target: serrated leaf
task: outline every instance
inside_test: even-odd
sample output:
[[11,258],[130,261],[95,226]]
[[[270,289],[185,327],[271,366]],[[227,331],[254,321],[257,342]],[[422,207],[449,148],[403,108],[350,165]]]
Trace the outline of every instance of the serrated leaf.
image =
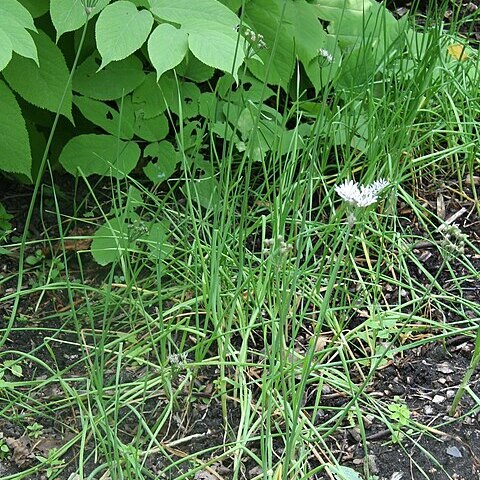
[[29,11],[33,18],[37,18],[43,15],[48,12],[49,8],[49,0],[19,0],[20,3]]
[[12,44],[8,35],[0,28],[0,43],[1,47],[0,52],[0,71],[2,71],[10,61],[12,57],[13,51]]
[[[31,34],[26,30],[37,31],[31,15],[27,9],[16,0],[2,0],[0,3],[0,29],[9,37],[11,46],[18,55],[31,59],[38,63],[37,50]],[[0,44],[0,48],[2,48],[3,44]]]
[[95,233],[91,245],[91,252],[94,259],[97,263],[103,266],[118,260],[121,256],[129,248],[128,228],[128,224],[119,218],[113,218],[100,227]]
[[183,59],[188,50],[188,37],[185,31],[176,28],[169,24],[165,23],[159,25],[152,33],[148,41],[148,51],[150,59],[157,72],[157,82],[162,74],[178,65]]
[[99,69],[103,68],[109,63],[113,61],[123,60],[141,47],[147,39],[153,24],[153,15],[147,10],[137,10],[134,4],[129,1],[119,0],[105,8],[100,14],[96,24],[96,36],[97,48],[102,58],[102,63]]
[[150,0],[152,13],[165,20],[173,22],[178,24],[182,24],[198,20],[207,20],[214,21],[218,24],[234,29],[239,22],[238,16],[225,6],[216,0],[195,0],[195,2],[188,0],[177,0],[173,2],[170,0]]
[[153,160],[148,163],[144,168],[144,172],[148,179],[155,184],[161,183],[169,178],[174,172],[179,159],[176,150],[170,142],[166,141],[163,141],[159,143],[152,143],[147,146],[144,151],[144,157],[152,157]]
[[86,97],[77,97],[74,97],[74,103],[82,113],[84,117],[110,134],[120,138],[129,140],[133,138],[134,134],[134,119],[125,113],[116,110],[103,102]]
[[121,61],[110,64],[104,69],[97,72],[100,62],[98,56],[94,54],[86,59],[77,69],[74,75],[73,82],[73,90],[88,97],[99,100],[115,100],[123,96],[128,94],[144,82],[146,76],[143,71],[143,63],[135,56],[131,56]]
[[[57,33],[57,41],[63,33],[76,30],[84,25],[87,19],[87,17],[82,0],[51,0],[50,9],[50,14],[52,21]],[[101,11],[108,5],[111,0],[98,0],[90,13],[90,19]]]
[[62,53],[58,46],[42,30],[35,39],[39,57],[39,67],[33,60],[16,55],[12,59],[3,72],[5,79],[13,90],[28,102],[38,107],[54,112],[58,110],[73,123],[72,112],[72,91],[69,82],[69,71]]
[[78,174],[79,168],[84,176],[88,176],[93,174],[104,175],[110,175],[116,178],[123,178],[131,172],[138,162],[140,155],[140,149],[136,143],[122,141],[110,135],[104,135],[86,134],[72,138],[65,146],[60,155],[59,160],[65,170],[74,175]]
[[196,57],[207,65],[232,73],[236,77],[239,66],[243,63],[244,58],[243,39],[239,42],[236,27],[240,22],[239,18],[228,8],[216,0],[197,0],[193,3],[189,0],[177,0],[173,3],[169,0],[151,0],[151,12],[164,20],[180,24],[189,36],[189,48]]
[[238,82],[237,74],[238,70],[244,59],[244,51],[242,47],[242,42],[237,46],[237,33],[228,27],[219,28],[213,21],[200,19],[185,25],[185,28],[188,32],[188,43],[190,51],[201,61],[207,65],[232,74]]
[[13,22],[22,26],[23,28],[31,30],[35,32],[37,31],[31,14],[21,3],[16,0],[3,0],[0,7],[0,11],[2,14],[2,22]]
[[0,169],[7,172],[23,174],[31,180],[31,165],[32,161],[28,134],[21,110],[14,95],[5,83],[0,80],[0,120],[0,150],[2,154],[0,158]]

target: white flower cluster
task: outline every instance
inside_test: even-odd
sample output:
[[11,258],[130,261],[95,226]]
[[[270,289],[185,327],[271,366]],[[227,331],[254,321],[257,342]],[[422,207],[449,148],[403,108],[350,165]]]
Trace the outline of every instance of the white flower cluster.
[[245,37],[249,40],[254,44],[256,44],[259,49],[263,49],[267,47],[267,46],[264,40],[264,36],[255,32],[249,28],[247,28],[249,27],[245,28],[243,32]]
[[[285,242],[284,238],[282,235],[278,235],[277,239],[279,246],[278,251],[281,255],[285,255],[289,253],[293,250],[293,246],[292,245]],[[274,238],[269,238],[264,240],[264,248],[263,253],[266,254],[270,253],[276,242]]]
[[384,188],[385,188],[390,184],[386,179],[381,179],[367,186],[359,185],[358,183],[351,180],[346,180],[343,184],[335,186],[335,190],[340,197],[345,201],[354,206],[364,208],[375,203],[378,199],[378,196]]
[[443,228],[443,232],[444,237],[441,243],[443,247],[449,253],[453,255],[458,254],[464,254],[465,250],[465,243],[468,238],[468,236],[462,232],[457,224],[451,224],[453,225],[448,225]]
[[168,361],[170,365],[174,367],[183,368],[188,361],[188,354],[185,352],[183,352],[179,354],[174,353],[169,355],[168,357]]
[[324,58],[328,63],[332,63],[334,61],[334,57],[333,56],[328,50],[321,48],[318,50],[318,54],[319,56]]

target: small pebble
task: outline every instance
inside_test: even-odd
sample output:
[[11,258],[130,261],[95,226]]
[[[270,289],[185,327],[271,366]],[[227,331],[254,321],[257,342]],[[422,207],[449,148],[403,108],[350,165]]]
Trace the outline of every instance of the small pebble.
[[460,450],[455,446],[450,446],[446,449],[446,453],[451,456],[457,458],[462,458],[463,455],[462,454]]
[[376,459],[376,456],[371,454],[368,454],[366,458],[371,473],[376,474],[380,471],[379,470]]
[[438,364],[436,370],[441,373],[446,374],[453,373],[454,371],[454,369],[447,363],[449,362],[445,362]]
[[427,415],[432,415],[434,412],[434,410],[432,406],[428,405],[424,407],[424,413]]
[[440,404],[444,402],[445,401],[445,397],[441,395],[435,395],[432,400],[433,403]]

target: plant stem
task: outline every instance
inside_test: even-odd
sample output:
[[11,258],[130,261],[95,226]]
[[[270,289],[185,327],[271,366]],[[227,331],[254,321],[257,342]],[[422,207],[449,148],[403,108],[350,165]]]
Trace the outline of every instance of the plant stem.
[[87,19],[84,26],[81,38],[68,80],[65,86],[52,126],[44,151],[35,182],[33,192],[24,226],[19,253],[19,262],[17,286],[16,289],[17,291],[9,320],[4,332],[0,340],[0,348],[5,344],[16,317],[18,310],[20,300],[24,274],[24,263],[27,237],[33,214],[37,197],[45,170],[48,158],[50,147],[54,137],[60,116],[60,111],[73,78],[76,67],[79,60],[82,48],[85,38],[88,25],[89,14],[87,12]]

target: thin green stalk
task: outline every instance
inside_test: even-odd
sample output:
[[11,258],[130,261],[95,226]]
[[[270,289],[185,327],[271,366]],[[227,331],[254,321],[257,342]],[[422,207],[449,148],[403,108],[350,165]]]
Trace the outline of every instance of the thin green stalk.
[[[318,317],[319,319],[315,329],[315,333],[312,337],[307,354],[304,359],[301,379],[295,393],[292,411],[292,425],[297,426],[300,424],[300,413],[303,403],[302,402],[309,377],[309,373],[311,368],[316,350],[315,346],[318,337],[321,333],[324,319],[326,318],[327,312],[330,305],[330,298],[334,291],[335,285],[338,280],[338,275],[341,266],[343,266],[344,253],[349,241],[352,228],[352,224],[347,222],[346,230],[342,234],[343,239],[341,242],[339,251],[336,257],[337,259],[331,273],[323,299]],[[295,444],[295,439],[298,434],[298,428],[294,428],[292,434],[292,438],[287,440],[285,455],[286,460],[290,464],[293,460],[293,448]],[[282,475],[282,480],[287,480],[289,469],[285,468]],[[333,252],[330,257],[333,258]]]
[[[17,292],[21,292],[23,285],[25,255],[27,238],[38,194],[45,170],[50,149],[56,130],[60,115],[61,108],[65,99],[80,57],[81,51],[84,43],[88,25],[89,13],[86,8],[87,19],[85,23],[80,41],[71,71],[63,92],[50,132],[39,168],[37,178],[36,178],[33,192],[24,226],[19,252],[18,269]],[[17,315],[20,299],[20,293],[15,298],[9,320],[4,332],[0,340],[0,348],[4,345],[7,340]]]
[[449,413],[452,417],[456,413],[459,403],[464,395],[465,389],[480,361],[480,325],[477,330],[475,345],[474,351],[472,357],[470,364],[460,385],[457,391],[449,411]]

